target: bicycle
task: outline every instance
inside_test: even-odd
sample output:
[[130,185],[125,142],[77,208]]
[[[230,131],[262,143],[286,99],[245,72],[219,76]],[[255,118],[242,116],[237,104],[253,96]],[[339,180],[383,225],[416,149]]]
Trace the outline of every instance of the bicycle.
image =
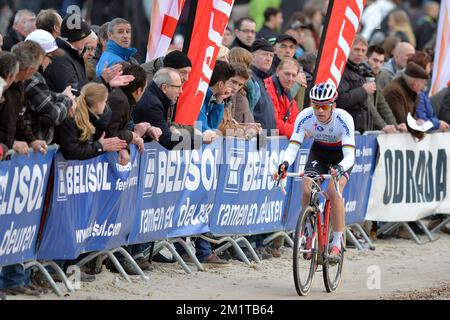
[[[297,222],[294,239],[293,260],[293,268],[294,280],[297,293],[301,296],[305,296],[309,294],[313,282],[314,276],[318,269],[318,265],[322,265],[323,277],[326,290],[329,294],[336,290],[341,282],[345,248],[345,236],[343,237],[341,254],[339,260],[335,265],[328,260],[331,234],[333,229],[331,226],[330,214],[331,204],[326,193],[317,182],[327,180],[333,180],[336,189],[340,197],[339,187],[337,181],[330,175],[321,175],[314,173],[287,173],[285,177],[296,178],[306,178],[312,181],[312,187],[309,206],[304,209],[300,215]],[[325,200],[325,206],[322,214],[319,203],[322,196]],[[282,193],[286,194],[283,184],[281,185]],[[278,184],[282,181],[280,177]]]

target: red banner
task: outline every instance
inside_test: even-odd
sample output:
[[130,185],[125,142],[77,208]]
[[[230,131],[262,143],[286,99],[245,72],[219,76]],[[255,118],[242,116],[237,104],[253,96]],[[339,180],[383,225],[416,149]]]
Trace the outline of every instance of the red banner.
[[319,62],[316,72],[316,76],[315,83],[329,82],[333,83],[338,87],[343,74],[354,38],[358,28],[365,2],[365,0],[334,1],[330,0],[326,23],[324,27],[324,33],[322,37],[321,47],[319,53]]
[[229,20],[234,0],[201,0],[198,4],[188,55],[193,65],[188,81],[183,85],[183,92],[178,101],[175,122],[179,124],[188,125],[193,125],[197,118],[204,100],[206,94],[216,61],[217,56],[221,45],[224,32]]

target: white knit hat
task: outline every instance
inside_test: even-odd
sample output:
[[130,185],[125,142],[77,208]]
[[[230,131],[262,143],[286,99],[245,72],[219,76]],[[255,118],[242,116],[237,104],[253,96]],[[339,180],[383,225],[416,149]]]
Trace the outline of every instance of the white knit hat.
[[47,31],[39,29],[37,29],[31,33],[26,37],[25,41],[33,41],[39,44],[46,53],[47,54],[56,51],[58,48],[55,39],[52,34]]

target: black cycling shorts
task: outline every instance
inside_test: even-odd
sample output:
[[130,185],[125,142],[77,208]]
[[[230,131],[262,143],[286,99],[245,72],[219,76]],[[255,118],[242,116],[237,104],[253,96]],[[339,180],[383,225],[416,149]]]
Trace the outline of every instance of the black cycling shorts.
[[[326,149],[322,147],[316,143],[313,143],[312,147],[311,147],[307,163],[304,170],[305,173],[310,172],[314,172],[318,174],[329,174],[329,166],[338,165],[343,159],[343,154],[342,149],[336,150],[332,150]],[[344,176],[349,180],[351,172],[353,167],[346,171]]]

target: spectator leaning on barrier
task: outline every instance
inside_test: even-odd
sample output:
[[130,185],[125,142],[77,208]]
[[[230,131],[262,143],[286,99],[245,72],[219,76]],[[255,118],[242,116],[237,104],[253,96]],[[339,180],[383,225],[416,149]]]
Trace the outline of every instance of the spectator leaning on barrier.
[[255,123],[254,118],[250,108],[245,87],[250,78],[250,72],[247,65],[236,63],[231,64],[236,74],[229,80],[232,97],[231,96],[232,109],[231,107],[232,118],[238,122],[242,124],[249,123]]
[[236,23],[234,33],[235,31],[235,38],[230,48],[240,47],[245,49],[251,52],[251,47],[254,42],[256,38],[256,24],[254,20],[250,18],[246,17],[242,18]]
[[186,137],[173,133],[170,127],[174,116],[174,107],[182,90],[182,81],[179,73],[174,68],[161,68],[156,73],[146,90],[142,98],[137,104],[132,114],[135,123],[147,123],[162,130],[162,134],[159,138],[159,143],[168,150],[172,150],[183,141]]
[[24,9],[25,10],[19,10],[16,14],[14,20],[13,26],[8,31],[4,38],[3,50],[7,51],[11,51],[12,47],[16,44],[24,40],[30,33],[36,29],[35,21],[36,23],[36,17],[34,13],[28,10]]
[[393,54],[393,58],[389,59],[383,66],[377,79],[377,86],[379,90],[383,90],[393,79],[401,71],[406,67],[407,61],[415,52],[414,47],[410,44],[406,42],[399,42],[394,49]]
[[[109,94],[108,103],[112,111],[112,116],[106,131],[106,137],[117,137],[125,141],[129,144],[135,144],[142,153],[144,150],[144,142],[142,137],[147,136],[152,139],[158,141],[161,134],[161,129],[153,127],[148,123],[140,123],[136,125],[132,124],[133,131],[129,130],[132,112],[136,105],[141,99],[147,86],[146,72],[140,66],[136,65],[129,65],[123,68],[123,74],[127,75],[131,75],[135,78],[129,85],[115,89]],[[130,154],[128,149],[124,149],[119,152],[119,164],[124,165],[128,165],[130,158]]]
[[15,81],[4,94],[6,103],[10,105],[5,116],[2,116],[2,120],[8,123],[5,127],[9,127],[8,134],[8,146],[13,143],[12,147],[18,154],[28,154],[30,145],[35,152],[40,152],[45,154],[47,151],[47,145],[45,141],[39,140],[33,135],[32,131],[27,128],[24,121],[24,116],[26,108],[24,81],[28,80],[36,73],[44,58],[45,53],[37,43],[30,41],[25,42],[21,42],[13,46],[12,52],[16,57],[19,63],[19,72],[16,74]]
[[284,58],[279,64],[275,75],[265,80],[265,84],[269,95],[272,99],[275,111],[275,116],[277,128],[281,136],[285,136],[289,138],[292,136],[294,129],[294,125],[299,112],[297,103],[290,94],[290,90],[295,83],[297,75],[298,75],[300,66],[296,60],[292,58]]
[[272,135],[272,130],[276,130],[276,125],[274,109],[272,101],[265,87],[264,80],[270,76],[268,73],[273,62],[274,52],[273,46],[265,39],[258,39],[252,46],[253,60],[251,68],[252,72],[252,79],[259,84],[261,96],[256,105],[253,111],[255,121],[261,124],[263,129],[267,130],[268,135]]
[[[418,101],[418,95],[425,88],[429,76],[425,69],[413,62],[408,62],[407,66],[404,72],[387,86],[386,86],[382,92],[391,108],[398,124],[407,124],[407,116],[409,112],[415,118]],[[419,137],[423,137],[423,133],[416,136]]]
[[138,52],[136,48],[130,48],[131,44],[131,24],[126,20],[121,18],[117,18],[108,23],[108,37],[109,39],[106,44],[106,50],[103,52],[97,65],[96,72],[97,76],[101,75],[105,67],[109,67],[117,63],[125,61],[134,64],[139,64],[137,60],[131,57]]
[[362,135],[365,131],[371,130],[372,126],[371,115],[368,106],[368,96],[374,94],[376,90],[376,86],[375,82],[366,83],[366,80],[362,74],[360,69],[360,65],[366,58],[366,54],[368,46],[367,42],[363,37],[356,35],[351,48],[347,64],[343,74],[341,82],[338,89],[337,107],[345,110],[351,114],[353,118],[355,126],[355,131],[359,131]]
[[[419,94],[418,103],[416,113],[416,118],[418,122],[422,124],[425,122],[430,121],[433,123],[433,128],[429,131],[436,131],[438,130],[444,132],[449,130],[449,124],[443,120],[439,120],[437,116],[434,108],[429,98],[426,90],[422,90]],[[431,72],[431,58],[425,53],[421,51],[417,51],[408,61],[414,62],[423,68],[430,76]]]
[[[368,105],[373,121],[373,130],[382,130],[386,133],[397,133],[397,123],[391,109],[382,94],[382,91],[378,87],[374,95],[369,95],[368,100]],[[376,78],[379,74],[384,60],[384,49],[376,44],[369,47],[367,55],[367,67],[369,68],[368,73],[364,76],[369,77],[374,77],[375,82],[376,84]],[[405,133],[407,127],[400,127]]]
[[229,79],[235,75],[234,69],[227,63],[223,61],[217,61],[213,72],[203,105],[200,111],[197,121],[201,123],[201,128],[202,132],[217,130],[223,118],[224,110],[224,100],[230,96],[230,89],[227,84]]
[[[236,47],[230,50],[229,57],[230,63],[236,63],[245,65],[251,75],[251,65],[253,61],[253,56],[248,50],[238,47]],[[252,114],[261,96],[261,91],[258,82],[251,78],[246,82],[245,87],[246,94],[248,101],[250,110]]]
[[51,64],[54,57],[62,53],[57,46],[54,38],[49,32],[38,29],[30,34],[25,41],[33,41],[39,44],[46,54],[38,71],[29,79],[25,81],[25,96],[27,104],[27,109],[25,113],[25,123],[37,139],[44,140],[48,144],[53,144],[55,127],[60,125],[70,112],[73,117],[76,107],[75,98],[69,87],[62,93],[52,92],[47,85],[43,74],[46,68]]
[[[89,83],[82,88],[80,95],[76,100],[77,106],[74,117],[67,117],[57,129],[57,141],[60,146],[60,149],[64,157],[68,160],[86,160],[96,157],[104,152],[120,151],[127,147],[127,142],[116,137],[112,138],[106,138],[102,128],[106,128],[111,118],[111,110],[106,108],[106,104],[108,97],[108,90],[104,85],[95,83]],[[96,141],[95,134],[97,130],[96,124],[100,127],[101,137]],[[108,110],[109,116],[104,114]],[[94,119],[101,123],[95,123]]]

